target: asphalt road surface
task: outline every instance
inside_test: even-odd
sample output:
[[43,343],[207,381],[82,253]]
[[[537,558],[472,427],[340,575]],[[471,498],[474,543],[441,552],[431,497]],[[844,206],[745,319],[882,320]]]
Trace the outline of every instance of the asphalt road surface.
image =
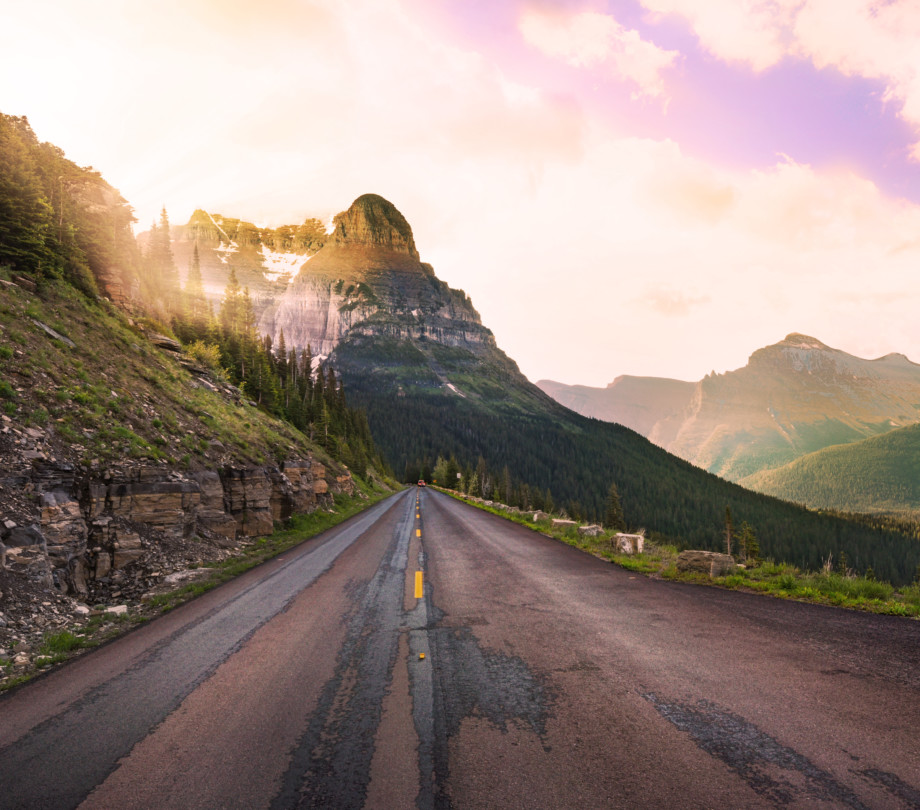
[[[645,579],[429,490],[411,489],[0,700],[0,808],[467,808],[920,808],[920,623]],[[423,597],[416,598],[416,571],[423,571]]]

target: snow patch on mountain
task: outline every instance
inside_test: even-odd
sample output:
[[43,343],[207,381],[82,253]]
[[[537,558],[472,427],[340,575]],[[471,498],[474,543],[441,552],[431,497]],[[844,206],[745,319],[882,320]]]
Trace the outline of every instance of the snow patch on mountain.
[[300,268],[310,257],[301,254],[273,251],[262,244],[261,248],[262,260],[265,268],[263,272],[266,279],[273,282],[287,276],[289,280],[294,277]]

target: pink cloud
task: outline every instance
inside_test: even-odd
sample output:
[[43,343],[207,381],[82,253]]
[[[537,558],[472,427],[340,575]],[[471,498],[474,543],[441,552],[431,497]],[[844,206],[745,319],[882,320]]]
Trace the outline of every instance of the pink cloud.
[[637,31],[626,29],[612,16],[591,11],[568,14],[559,12],[528,9],[519,18],[518,27],[525,41],[546,55],[578,68],[602,68],[615,78],[635,84],[638,88],[632,96],[637,99],[642,96],[659,97],[665,96],[664,71],[672,66],[679,54],[675,51],[665,50],[642,38]]
[[[679,15],[687,20],[703,47],[723,61],[747,63],[754,71],[763,71],[788,58],[809,60],[817,69],[833,68],[845,75],[885,81],[885,99],[899,104],[901,117],[920,134],[920,51],[916,48],[920,34],[920,5],[909,0],[880,3],[873,0],[731,0],[641,0],[643,6],[656,15]],[[912,146],[913,159],[920,161],[919,141]]]

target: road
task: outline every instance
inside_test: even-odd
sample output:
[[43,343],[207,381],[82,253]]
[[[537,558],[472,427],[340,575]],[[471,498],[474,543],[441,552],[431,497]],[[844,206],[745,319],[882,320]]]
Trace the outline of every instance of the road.
[[[0,698],[0,808],[599,808],[920,807],[920,623],[647,579],[431,491],[412,488],[92,653]],[[423,571],[423,597],[414,595],[418,570]]]

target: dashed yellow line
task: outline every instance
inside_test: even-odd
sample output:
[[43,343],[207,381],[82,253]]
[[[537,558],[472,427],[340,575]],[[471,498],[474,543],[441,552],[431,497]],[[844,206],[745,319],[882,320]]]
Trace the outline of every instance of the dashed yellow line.
[[423,597],[423,571],[415,571],[415,589],[414,593],[416,600]]

